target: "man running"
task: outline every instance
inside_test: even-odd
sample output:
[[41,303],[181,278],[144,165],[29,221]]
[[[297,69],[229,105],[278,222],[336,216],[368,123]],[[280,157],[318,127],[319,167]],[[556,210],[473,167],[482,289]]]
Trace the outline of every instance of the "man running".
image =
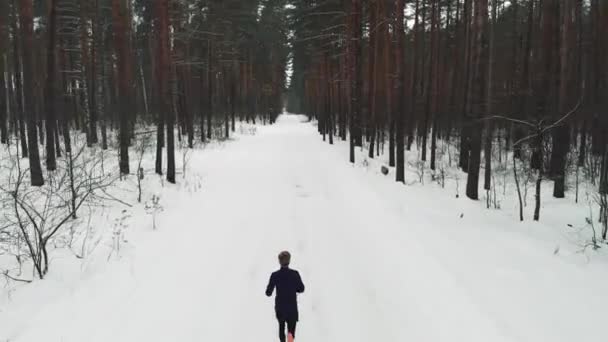
[[300,276],[298,272],[289,268],[291,256],[289,252],[285,251],[280,253],[278,257],[281,269],[273,273],[270,278],[266,291],[268,297],[272,296],[274,290],[276,287],[275,307],[276,317],[279,323],[279,336],[281,342],[286,342],[285,325],[287,325],[289,340],[292,341],[295,336],[296,324],[299,319],[297,300],[297,293],[303,293],[305,288]]

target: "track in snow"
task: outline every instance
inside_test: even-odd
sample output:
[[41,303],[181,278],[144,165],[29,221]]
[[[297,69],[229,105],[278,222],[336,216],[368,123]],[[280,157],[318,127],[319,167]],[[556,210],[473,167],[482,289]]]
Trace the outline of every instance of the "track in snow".
[[[531,317],[528,325],[526,298],[537,293],[520,293],[506,282],[505,288],[487,290],[498,296],[512,297],[523,316],[506,318],[500,307],[491,309],[491,294],[479,293],[480,297],[435,255],[438,245],[423,231],[451,221],[431,211],[432,201],[410,195],[402,205],[396,204],[377,187],[361,169],[352,167],[345,159],[347,155],[323,143],[311,125],[302,123],[299,116],[283,115],[275,126],[261,128],[257,136],[240,138],[219,151],[206,151],[193,159],[189,167],[203,176],[203,191],[171,197],[172,207],[160,219],[160,230],[144,241],[131,241],[135,247],[131,257],[88,280],[61,298],[52,298],[32,319],[13,329],[10,341],[89,342],[178,341],[257,342],[278,340],[271,299],[264,297],[264,289],[271,271],[276,269],[276,254],[285,248],[293,253],[293,266],[302,274],[307,290],[299,299],[301,315],[297,340],[306,342],[447,341],[538,341],[554,322],[552,317]],[[573,328],[555,326],[551,341],[566,341],[587,323],[581,322]],[[511,281],[524,287],[528,279],[515,280]],[[476,255],[471,260],[484,258]]]

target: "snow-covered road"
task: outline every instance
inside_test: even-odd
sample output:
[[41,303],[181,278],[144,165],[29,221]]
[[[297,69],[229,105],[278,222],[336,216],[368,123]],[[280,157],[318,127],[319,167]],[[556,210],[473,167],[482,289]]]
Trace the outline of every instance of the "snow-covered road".
[[[293,253],[293,267],[300,271],[308,291],[299,297],[301,316],[297,340],[305,342],[449,341],[601,341],[601,327],[608,314],[606,264],[587,264],[553,255],[553,246],[504,228],[518,223],[501,213],[488,214],[467,200],[450,198],[433,187],[400,186],[388,179],[347,163],[344,146],[330,147],[323,143],[312,126],[297,116],[283,115],[275,126],[260,128],[256,136],[244,136],[218,150],[208,150],[194,156],[190,164],[191,171],[200,173],[203,180],[201,191],[175,191],[162,200],[170,201],[159,220],[159,230],[143,235],[124,258],[55,293],[41,308],[19,307],[26,294],[19,294],[0,314],[0,342],[66,342],[203,341],[226,342],[249,341],[278,341],[272,301],[263,294],[270,272],[277,268],[276,254],[285,248]],[[9,319],[12,309],[19,319]]]

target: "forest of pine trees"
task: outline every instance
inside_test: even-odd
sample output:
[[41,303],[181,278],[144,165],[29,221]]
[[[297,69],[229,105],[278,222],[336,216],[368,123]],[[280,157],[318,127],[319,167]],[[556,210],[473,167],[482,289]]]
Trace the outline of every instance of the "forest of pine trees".
[[282,111],[288,55],[288,20],[286,0],[188,0],[2,0],[0,4],[0,139],[2,144],[17,144],[20,157],[29,159],[31,185],[40,186],[45,183],[44,170],[55,171],[57,159],[72,152],[71,140],[75,134],[84,134],[88,146],[118,150],[120,171],[125,175],[131,173],[129,152],[141,127],[156,125],[156,173],[165,174],[168,182],[175,182],[175,150],[176,140],[192,147],[196,141],[230,137],[237,120],[272,122]]
[[29,182],[34,186],[45,185],[45,172],[57,169],[58,158],[71,156],[73,135],[85,135],[87,147],[116,150],[121,174],[133,173],[129,152],[140,134],[155,128],[156,172],[175,182],[175,148],[219,138],[228,138],[235,129],[235,121],[273,123],[287,101],[289,111],[318,119],[320,134],[332,144],[336,138],[350,141],[349,161],[355,162],[356,148],[364,148],[370,159],[386,153],[397,182],[405,182],[406,151],[419,151],[419,161],[436,173],[439,143],[456,146],[455,161],[467,175],[466,196],[477,201],[481,187],[489,193],[497,157],[503,164],[524,165],[536,176],[536,219],[540,218],[541,186],[546,179],[552,182],[554,198],[566,197],[571,170],[576,169],[597,188],[607,217],[608,167],[608,3],[601,0],[163,0],[8,0],[0,2],[0,142],[17,147],[20,158],[28,158]]
[[554,198],[566,197],[568,170],[581,170],[600,192],[604,217],[608,180],[608,2],[600,0],[340,0],[318,1],[297,1],[293,25],[293,75],[289,91],[289,110],[318,119],[320,133],[332,143],[334,135],[350,142],[350,161],[354,162],[356,147],[366,148],[369,158],[388,153],[389,166],[396,166],[395,181],[404,182],[404,150],[418,149],[421,160],[433,171],[437,169],[438,140],[458,146],[457,161],[460,169],[467,173],[466,196],[478,200],[480,186],[489,191],[496,154],[513,165],[527,164],[536,177],[536,220],[539,216],[541,184],[544,179],[552,180]]
[[244,338],[271,342],[278,322],[279,341],[294,340],[299,311],[304,319],[297,338],[316,342],[334,340],[354,342],[397,341],[607,341],[608,285],[608,0],[0,0],[0,342],[63,341],[233,341]]

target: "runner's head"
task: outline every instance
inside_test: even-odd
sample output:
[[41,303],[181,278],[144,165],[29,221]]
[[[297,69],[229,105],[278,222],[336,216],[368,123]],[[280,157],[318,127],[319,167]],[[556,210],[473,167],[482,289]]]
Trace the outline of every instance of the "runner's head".
[[282,267],[286,267],[289,266],[291,257],[290,253],[288,251],[284,251],[280,253],[278,257],[279,262]]

